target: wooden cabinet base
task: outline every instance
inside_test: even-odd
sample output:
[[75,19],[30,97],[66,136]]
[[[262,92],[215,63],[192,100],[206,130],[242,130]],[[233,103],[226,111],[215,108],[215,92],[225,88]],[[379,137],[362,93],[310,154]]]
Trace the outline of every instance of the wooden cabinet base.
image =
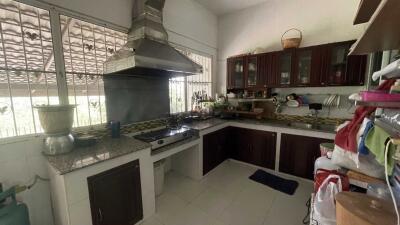
[[364,194],[352,192],[341,192],[335,196],[336,202],[336,209],[337,225],[396,225],[396,217],[394,213],[393,203],[386,201],[373,197]]

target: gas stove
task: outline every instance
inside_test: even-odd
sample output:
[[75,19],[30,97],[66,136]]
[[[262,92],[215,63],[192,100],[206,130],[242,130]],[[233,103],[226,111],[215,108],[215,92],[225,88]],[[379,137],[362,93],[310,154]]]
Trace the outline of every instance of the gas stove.
[[152,145],[152,150],[154,150],[173,143],[190,138],[194,135],[194,131],[192,129],[182,126],[184,127],[176,128],[166,128],[158,130],[148,132],[144,133],[134,136],[133,137],[137,139],[148,143]]

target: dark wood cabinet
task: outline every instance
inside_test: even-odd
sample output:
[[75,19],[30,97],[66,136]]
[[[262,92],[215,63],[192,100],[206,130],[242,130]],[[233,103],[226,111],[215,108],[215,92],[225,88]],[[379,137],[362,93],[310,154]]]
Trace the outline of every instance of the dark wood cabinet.
[[263,82],[260,76],[260,74],[258,70],[258,57],[256,56],[251,56],[247,57],[245,68],[245,73],[246,87],[259,87],[263,85],[262,82]]
[[267,168],[274,169],[275,165],[276,141],[276,133],[263,131],[240,128],[231,128],[232,142],[232,158],[238,160],[248,163]]
[[313,87],[336,86],[357,86],[364,85],[366,72],[367,60],[367,55],[348,56],[349,50],[354,41],[341,42],[308,47],[296,49],[291,49],[274,52],[234,57],[227,59],[227,89],[256,89],[280,87]]
[[348,56],[350,48],[354,41],[348,41],[344,42],[329,44],[325,47],[327,49],[325,58],[324,62],[327,63],[323,66],[327,69],[325,69],[325,81],[326,85],[331,86],[353,86],[364,85],[366,72],[367,57],[366,55]]
[[366,79],[367,59],[367,55],[351,55],[353,56],[348,56],[346,70],[346,84],[348,85],[355,86],[364,85]]
[[87,178],[88,183],[90,204],[92,217],[93,225],[132,225],[143,219],[143,214],[141,188],[140,175],[139,159],[129,163]]
[[228,74],[227,79],[227,83],[228,89],[243,89],[245,86],[245,66],[246,60],[244,56],[241,56],[237,57],[229,58],[227,62],[227,72]]
[[278,87],[279,83],[277,73],[277,64],[278,56],[277,52],[272,52],[270,53],[264,53],[259,55],[258,58],[258,67],[259,79],[260,83],[263,88],[272,87]]
[[332,142],[332,140],[310,137],[296,135],[286,134],[282,134],[281,139],[280,157],[279,164],[279,171],[293,175],[309,179],[313,179],[314,162],[320,155],[320,149],[319,144],[326,142]]
[[294,49],[292,50],[285,50],[277,53],[277,58],[278,56],[276,63],[277,63],[276,68],[277,72],[276,74],[279,87],[289,87],[293,85],[294,62],[294,57],[295,53]]
[[322,60],[324,52],[320,46],[314,46],[312,47],[302,48],[297,50],[295,55],[294,64],[293,82],[293,86],[300,87],[325,86],[320,78],[322,71]]
[[210,171],[216,167],[221,163],[230,157],[230,141],[229,143],[230,131],[231,129],[228,127],[203,136],[203,175],[207,174]]

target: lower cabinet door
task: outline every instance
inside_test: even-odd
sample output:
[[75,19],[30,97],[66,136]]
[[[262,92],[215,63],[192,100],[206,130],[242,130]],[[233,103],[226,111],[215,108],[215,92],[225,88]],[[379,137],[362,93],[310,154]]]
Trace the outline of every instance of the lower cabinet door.
[[203,136],[203,175],[207,174],[210,171],[216,167],[221,163],[230,157],[230,152],[229,154],[230,146],[229,140],[230,134],[230,127],[228,127],[223,129],[207,134]]
[[314,163],[316,159],[320,156],[320,144],[326,142],[332,142],[332,140],[310,137],[295,135],[286,134],[282,134],[281,139],[280,157],[279,164],[279,171],[293,175],[313,180]]
[[233,158],[237,160],[256,165],[267,168],[274,169],[275,165],[276,139],[276,133],[272,132],[262,131],[249,129],[239,128],[235,128],[232,132],[232,139],[233,143],[232,147],[233,153],[232,159]]
[[133,225],[143,219],[142,197],[141,190],[139,160],[134,161],[93,176],[87,179],[88,183],[90,203],[93,225]]

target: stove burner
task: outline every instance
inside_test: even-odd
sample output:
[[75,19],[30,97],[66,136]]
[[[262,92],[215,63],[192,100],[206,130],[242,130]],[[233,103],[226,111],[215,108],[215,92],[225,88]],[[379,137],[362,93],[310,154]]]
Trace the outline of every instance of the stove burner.
[[151,144],[153,150],[159,148],[163,146],[177,142],[193,136],[193,132],[190,128],[186,127],[181,127],[177,129],[166,128],[159,130],[153,131],[135,136],[133,137],[137,139]]

